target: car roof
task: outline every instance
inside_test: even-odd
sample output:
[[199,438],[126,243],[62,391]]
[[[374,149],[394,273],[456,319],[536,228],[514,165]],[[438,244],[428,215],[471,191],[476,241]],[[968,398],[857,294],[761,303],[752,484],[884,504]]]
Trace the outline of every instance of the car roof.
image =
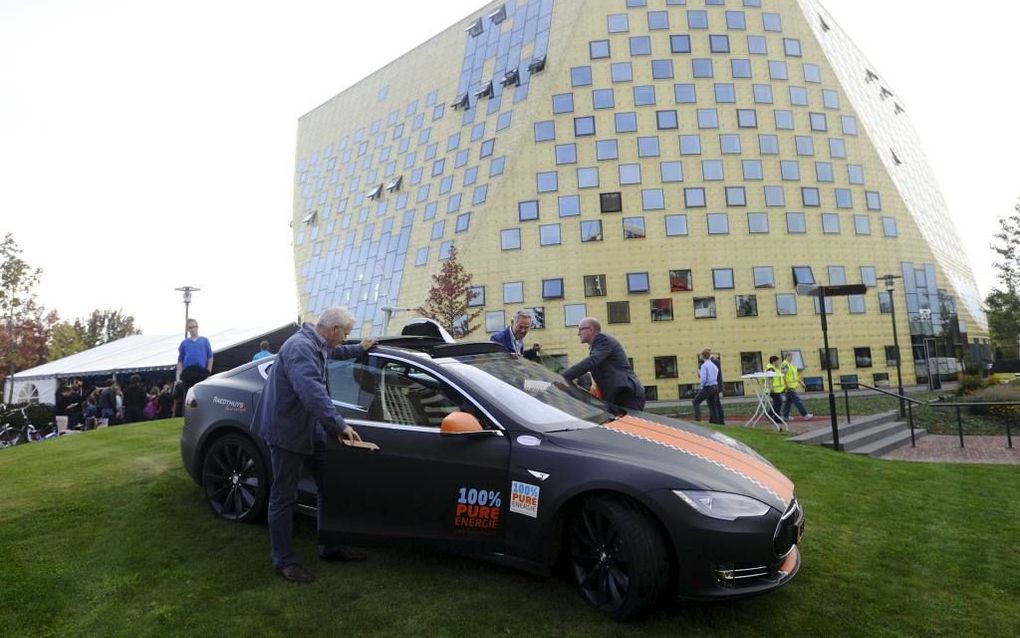
[[[438,338],[430,337],[400,335],[402,336],[382,337],[378,338],[378,346],[382,348],[395,348],[412,351],[416,353],[423,354],[433,359],[505,352],[501,345],[491,342],[460,342],[450,343]],[[358,345],[361,340],[346,340],[345,345]]]

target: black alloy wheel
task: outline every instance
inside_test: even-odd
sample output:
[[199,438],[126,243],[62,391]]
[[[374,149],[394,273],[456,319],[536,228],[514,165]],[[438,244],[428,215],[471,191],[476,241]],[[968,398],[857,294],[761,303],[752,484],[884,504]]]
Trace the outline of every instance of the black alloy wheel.
[[219,438],[211,445],[204,458],[202,468],[202,482],[207,502],[215,514],[225,520],[246,523],[255,522],[264,513],[268,496],[268,476],[258,450],[249,439],[241,435],[231,434]]
[[620,498],[605,497],[590,499],[583,504],[568,526],[568,547],[570,568],[582,598],[590,605],[617,621],[623,621],[645,613],[654,607],[668,586],[670,575],[670,554],[658,526],[649,514],[635,504]]

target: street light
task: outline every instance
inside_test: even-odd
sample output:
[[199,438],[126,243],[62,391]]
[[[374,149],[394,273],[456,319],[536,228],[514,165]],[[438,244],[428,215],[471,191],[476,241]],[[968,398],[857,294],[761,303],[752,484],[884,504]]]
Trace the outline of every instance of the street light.
[[192,292],[196,292],[200,290],[199,288],[190,286],[185,286],[174,289],[183,292],[183,301],[185,305],[185,339],[188,335],[187,330],[187,326],[189,319],[189,308],[192,298]]
[[389,305],[384,305],[379,308],[384,313],[384,320],[382,332],[382,336],[386,336],[388,332],[388,327],[393,314],[400,311],[413,311],[413,308],[396,307]]
[[894,280],[903,277],[896,275],[888,274],[882,276],[889,299],[893,330],[894,347],[896,355],[896,369],[898,386],[900,418],[906,418],[906,410],[901,371],[901,355],[898,343],[894,296]]
[[841,285],[831,285],[827,286],[806,284],[798,284],[795,289],[798,294],[819,297],[821,324],[825,357],[825,364],[828,382],[828,397],[832,432],[833,436],[833,449],[839,451],[840,447],[835,398],[833,389],[831,357],[827,334],[827,320],[826,297],[859,295],[866,293],[867,288],[864,284]]

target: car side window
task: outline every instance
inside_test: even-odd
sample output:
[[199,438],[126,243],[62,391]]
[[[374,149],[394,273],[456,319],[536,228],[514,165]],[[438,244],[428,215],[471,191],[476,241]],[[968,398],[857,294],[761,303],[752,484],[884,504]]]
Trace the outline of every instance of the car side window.
[[373,384],[366,382],[366,377],[372,376],[364,361],[359,362],[353,359],[346,360],[328,360],[327,365],[327,373],[330,395],[333,400],[353,408],[360,412],[367,412],[374,399]]

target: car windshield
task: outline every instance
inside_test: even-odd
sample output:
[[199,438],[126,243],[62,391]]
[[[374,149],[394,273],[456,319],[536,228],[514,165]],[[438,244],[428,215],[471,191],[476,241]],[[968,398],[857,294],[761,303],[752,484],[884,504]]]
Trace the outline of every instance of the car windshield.
[[539,364],[523,359],[501,355],[483,355],[443,362],[444,367],[465,378],[489,401],[507,407],[507,411],[525,423],[545,432],[569,429],[580,429],[604,423],[615,418],[608,405],[572,384],[568,383],[559,375]]

